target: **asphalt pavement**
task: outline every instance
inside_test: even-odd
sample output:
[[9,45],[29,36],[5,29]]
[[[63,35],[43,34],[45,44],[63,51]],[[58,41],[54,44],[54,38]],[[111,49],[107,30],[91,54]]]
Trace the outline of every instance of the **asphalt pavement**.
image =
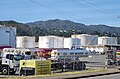
[[120,73],[116,74],[109,75],[99,76],[86,78],[77,78],[80,79],[120,79]]
[[[119,70],[116,68],[109,68],[109,69],[102,71],[93,72],[89,72],[79,71],[81,72],[85,72],[83,73],[73,73],[75,72],[68,74],[61,73],[60,75],[60,73],[58,74],[51,75],[47,76],[43,75],[45,76],[24,76],[25,79],[77,79],[81,78],[79,79],[83,78],[87,78],[100,76],[111,75],[116,74],[120,74],[120,70]],[[9,76],[5,75],[7,76],[3,75],[0,75],[0,77],[5,77],[9,78]],[[18,78],[20,78],[19,75]],[[13,78],[15,79],[14,76]],[[17,79],[17,78],[16,77],[16,79]]]
[[84,73],[80,74],[81,73],[75,74],[66,74],[62,73],[61,75],[51,76],[40,76],[36,78],[37,77],[32,77],[28,79],[34,79],[32,78],[37,79],[73,79],[84,78],[93,77],[107,75],[116,74],[120,73],[120,70],[119,70],[115,68],[111,68],[104,71],[100,72],[88,72],[90,73],[87,72],[83,74]]

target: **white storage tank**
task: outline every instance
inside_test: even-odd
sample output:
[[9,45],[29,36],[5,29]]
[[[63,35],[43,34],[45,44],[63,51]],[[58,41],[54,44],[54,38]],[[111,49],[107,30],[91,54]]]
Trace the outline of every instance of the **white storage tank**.
[[98,35],[90,35],[86,34],[82,34],[80,35],[71,35],[72,38],[79,38],[81,40],[81,44],[82,46],[91,45],[97,45],[98,43]]
[[39,48],[63,48],[64,46],[63,47],[64,42],[64,38],[63,37],[53,36],[39,36]]
[[39,46],[38,42],[35,42],[35,48],[38,48]]
[[17,45],[16,47],[19,48],[35,48],[35,37],[27,36],[18,36],[16,41]]
[[70,48],[68,49],[75,48],[80,48],[80,39],[76,38],[64,38],[64,48]]
[[54,36],[54,48],[63,48],[64,46],[64,39],[65,38],[61,37],[56,36],[55,38]]
[[0,24],[0,46],[7,46],[16,47],[16,27],[11,27],[1,26]]
[[54,38],[52,37],[44,36],[40,36],[39,39],[39,48],[53,48],[54,47],[53,43],[54,45]]
[[117,37],[109,37],[103,36],[105,37],[98,37],[98,44],[105,45],[111,44],[116,45],[117,43]]

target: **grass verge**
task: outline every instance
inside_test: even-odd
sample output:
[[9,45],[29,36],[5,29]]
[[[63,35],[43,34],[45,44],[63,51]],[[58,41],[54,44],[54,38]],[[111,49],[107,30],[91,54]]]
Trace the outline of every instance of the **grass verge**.
[[92,69],[80,71],[67,72],[59,73],[51,74],[43,75],[39,75],[25,76],[10,76],[7,78],[0,78],[1,79],[29,79],[42,77],[46,77],[53,76],[53,77],[56,76],[61,76],[68,75],[72,74],[70,75],[77,74],[81,74],[90,73],[99,72],[108,71],[103,68],[94,68],[96,69]]

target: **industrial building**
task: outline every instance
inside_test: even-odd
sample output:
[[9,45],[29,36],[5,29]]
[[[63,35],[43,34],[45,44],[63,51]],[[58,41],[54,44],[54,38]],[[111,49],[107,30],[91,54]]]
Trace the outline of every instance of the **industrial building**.
[[81,34],[79,35],[71,35],[72,38],[79,38],[80,40],[80,45],[81,43],[80,47],[84,48],[89,51],[93,53],[105,53],[111,45],[112,49],[116,50],[118,46],[119,46],[117,42],[117,38],[115,37],[109,37],[105,36],[101,37],[98,37],[98,35],[91,35],[85,34]]
[[116,50],[120,45],[118,45],[117,38],[115,37],[108,37],[106,36],[98,37],[98,35],[91,35],[85,34],[75,35],[71,35],[71,37],[67,38],[56,36],[39,36],[39,41],[37,42],[35,42],[35,37],[29,36],[16,36],[16,28],[14,27],[10,27],[0,26],[0,36],[1,40],[0,42],[0,46],[4,47],[8,47],[11,46],[9,47],[25,48],[36,48],[34,47],[43,48],[70,48],[68,49],[74,48],[78,48],[82,47],[83,48],[87,48],[85,49],[91,52],[94,52],[103,53],[107,51],[109,47],[112,47],[112,49]]
[[14,27],[9,27],[1,26],[0,24],[0,46],[7,46],[16,47],[16,28]]
[[[20,48],[36,48],[34,47],[43,48],[70,48],[68,49],[75,48],[87,48],[85,49],[91,52],[94,52],[103,53],[107,51],[108,47],[112,46],[113,49],[116,49],[116,46],[118,46],[117,42],[117,38],[115,37],[99,37],[96,35],[80,34],[82,35],[72,35],[71,37],[67,38],[56,36],[39,36],[39,40],[37,44],[37,42],[35,42],[35,37],[25,36],[18,36],[16,42],[17,42],[17,46],[15,47]],[[107,45],[109,46],[106,46]]]
[[106,53],[109,48],[114,49],[112,50],[117,50],[118,48],[119,46],[120,48],[120,45],[118,45],[117,38],[115,37],[110,37],[105,36],[101,37],[98,37],[98,44],[96,45],[90,45],[84,46],[82,47],[87,48],[85,49],[91,52],[102,53]]

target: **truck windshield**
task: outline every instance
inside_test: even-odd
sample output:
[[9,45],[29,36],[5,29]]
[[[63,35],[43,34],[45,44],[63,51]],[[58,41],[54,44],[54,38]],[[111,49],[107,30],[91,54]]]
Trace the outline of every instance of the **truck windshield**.
[[24,59],[24,56],[19,54],[15,54],[17,55],[14,55],[14,60],[18,61]]

